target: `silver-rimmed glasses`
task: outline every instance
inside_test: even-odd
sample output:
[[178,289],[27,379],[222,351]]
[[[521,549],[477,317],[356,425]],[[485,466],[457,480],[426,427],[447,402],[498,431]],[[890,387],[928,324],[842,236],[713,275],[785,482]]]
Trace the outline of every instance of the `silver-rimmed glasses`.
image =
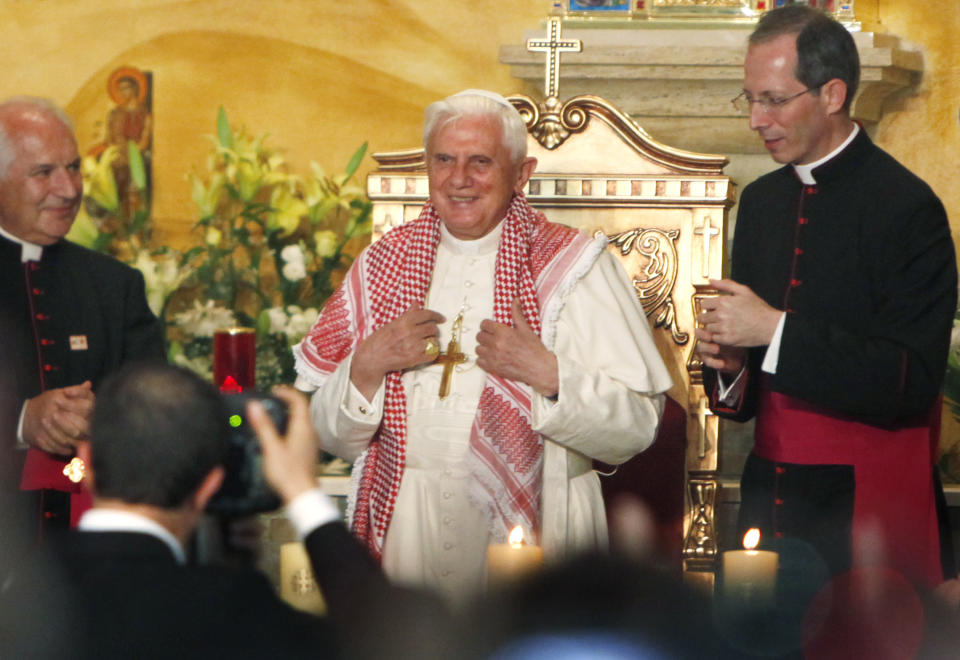
[[751,98],[747,91],[742,91],[739,95],[731,100],[731,102],[737,112],[744,115],[749,114],[752,104],[758,104],[763,112],[767,114],[774,114],[779,111],[787,104],[791,101],[809,92],[819,90],[822,85],[810,87],[798,93],[787,97],[780,97],[767,94],[761,94],[757,99]]

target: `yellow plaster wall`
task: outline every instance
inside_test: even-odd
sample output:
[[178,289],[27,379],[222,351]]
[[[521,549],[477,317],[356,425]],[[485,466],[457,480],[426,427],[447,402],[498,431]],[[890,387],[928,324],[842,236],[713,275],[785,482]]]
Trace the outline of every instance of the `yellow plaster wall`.
[[[154,220],[174,244],[194,218],[185,173],[203,162],[208,146],[202,135],[213,133],[217,107],[224,104],[232,121],[244,123],[254,134],[270,133],[269,144],[283,148],[294,169],[302,172],[313,159],[330,171],[340,171],[357,145],[368,139],[373,152],[417,145],[423,107],[429,102],[464,87],[485,87],[508,93],[521,88],[497,60],[498,44],[519,42],[525,30],[537,26],[550,8],[550,0],[349,0],[0,0],[0,96],[21,93],[49,96],[66,106],[75,118],[82,149],[97,142],[110,102],[104,91],[108,74],[119,65],[134,65],[154,73]],[[874,136],[881,145],[927,180],[944,200],[955,227],[960,226],[960,183],[956,174],[960,140],[957,116],[960,98],[960,4],[953,0],[860,0],[868,25],[897,35],[923,52],[925,71],[918,86],[893,99]]]
[[931,185],[943,201],[949,214],[956,244],[960,234],[960,135],[960,3],[955,0],[879,0],[878,9],[881,30],[898,36],[910,47],[922,52],[924,70],[919,84],[888,103],[887,112],[877,127],[875,138],[880,145]]
[[366,139],[374,152],[418,145],[423,109],[428,103],[465,87],[485,87],[512,93],[517,86],[497,58],[498,44],[520,40],[524,29],[537,25],[550,8],[547,0],[472,0],[468,3],[433,0],[73,0],[0,1],[0,97],[18,94],[49,96],[64,105],[76,121],[81,151],[101,140],[103,119],[112,104],[105,92],[108,74],[120,65],[131,65],[154,72],[154,223],[173,245],[179,243],[195,217],[185,174],[204,160],[210,144],[201,137],[214,132],[218,106],[224,105],[232,122],[244,124],[253,134],[269,133],[269,144],[283,149],[294,170],[305,172],[309,161],[316,160],[328,171],[341,171],[355,149]]

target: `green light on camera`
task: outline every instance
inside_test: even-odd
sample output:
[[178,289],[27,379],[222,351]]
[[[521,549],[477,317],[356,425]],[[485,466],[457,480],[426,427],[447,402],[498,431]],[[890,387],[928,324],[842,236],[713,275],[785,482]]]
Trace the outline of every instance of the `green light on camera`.
[[236,428],[242,425],[243,421],[242,416],[238,414],[234,414],[229,417],[229,422],[230,426]]

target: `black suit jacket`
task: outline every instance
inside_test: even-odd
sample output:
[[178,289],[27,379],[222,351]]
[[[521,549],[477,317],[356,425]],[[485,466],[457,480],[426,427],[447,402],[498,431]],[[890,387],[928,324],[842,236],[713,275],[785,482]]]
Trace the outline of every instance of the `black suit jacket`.
[[386,579],[343,524],[337,522],[320,526],[305,541],[331,615],[327,619],[299,612],[280,600],[265,577],[257,570],[216,566],[179,566],[167,546],[152,535],[130,532],[69,532],[57,540],[56,555],[67,578],[52,600],[67,594],[74,601],[63,621],[76,652],[61,651],[68,657],[91,658],[329,658],[342,656],[341,639],[360,634],[364,602],[390,597]]
[[147,304],[143,277],[138,271],[116,260],[64,240],[44,248],[41,260],[25,267],[20,260],[21,246],[0,236],[0,364],[5,373],[0,388],[0,487],[18,487],[23,451],[12,450],[16,437],[16,425],[23,402],[45,390],[78,384],[90,379],[95,389],[102,379],[125,362],[146,359],[164,359],[164,350],[160,325]]
[[[953,242],[944,207],[929,186],[874,144],[863,129],[840,154],[814,170],[815,188],[803,185],[790,164],[763,176],[743,189],[732,248],[731,278],[748,286],[772,307],[787,311],[776,374],[765,377],[768,388],[862,422],[887,427],[925,423],[942,385],[957,297],[957,274]],[[742,422],[752,417],[756,410],[760,368],[767,346],[750,348],[745,398],[735,411],[713,402],[716,413]],[[704,384],[708,393],[716,394],[716,372],[704,368]]]

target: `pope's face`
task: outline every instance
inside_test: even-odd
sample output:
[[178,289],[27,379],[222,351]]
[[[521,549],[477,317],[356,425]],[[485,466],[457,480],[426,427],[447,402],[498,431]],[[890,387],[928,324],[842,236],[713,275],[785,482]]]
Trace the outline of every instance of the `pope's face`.
[[455,237],[464,240],[478,239],[492,231],[504,217],[514,193],[521,191],[537,162],[531,157],[518,164],[513,162],[503,140],[501,127],[495,119],[482,116],[467,116],[450,121],[433,132],[427,147],[427,164],[430,198],[446,228]]
[[833,147],[827,106],[829,102],[825,95],[810,92],[801,94],[807,88],[794,75],[797,63],[796,35],[788,34],[749,47],[744,64],[745,75],[743,89],[751,99],[784,98],[800,95],[766,113],[758,103],[752,103],[750,109],[750,128],[758,133],[771,156],[778,163],[808,164],[829,154]]
[[78,210],[82,194],[82,180],[77,145],[70,129],[53,116],[32,114],[29,118],[6,123],[7,134],[12,138],[14,158],[0,184],[0,223],[7,231],[24,240],[43,245],[53,244],[68,233]]

